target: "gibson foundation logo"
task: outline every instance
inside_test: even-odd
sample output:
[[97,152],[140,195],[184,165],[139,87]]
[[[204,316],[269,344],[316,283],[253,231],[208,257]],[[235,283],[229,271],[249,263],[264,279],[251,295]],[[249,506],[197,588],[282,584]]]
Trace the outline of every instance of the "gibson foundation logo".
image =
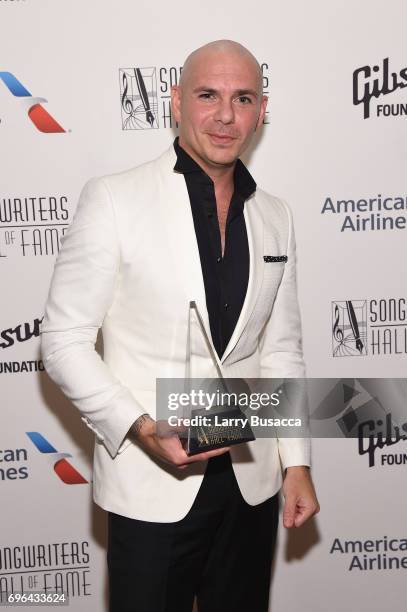
[[353,73],[353,105],[363,105],[363,115],[364,119],[370,118],[372,110],[377,117],[388,117],[402,115],[407,115],[407,103],[393,103],[372,105],[373,98],[377,99],[407,87],[407,67],[400,69],[398,72],[390,71],[390,67],[389,58],[384,58],[380,64],[371,66],[367,65],[357,68]]
[[364,356],[368,354],[372,356],[403,355],[407,354],[407,311],[405,298],[384,298],[380,299],[336,301],[332,301],[332,333],[333,345],[332,349],[334,357]]
[[[137,67],[119,68],[120,93],[122,130],[131,130],[169,128],[177,126],[171,112],[171,86],[177,85],[182,71],[182,67],[173,66],[149,67]],[[266,96],[269,92],[270,79],[269,72],[269,67],[268,63],[262,63],[261,67],[263,75],[263,91]],[[263,123],[268,125],[267,112]]]
[[12,346],[17,342],[25,342],[34,337],[38,337],[40,334],[40,327],[43,320],[43,316],[41,319],[35,318],[32,324],[29,322],[21,323],[14,327],[10,327],[1,331],[0,332],[0,349],[6,349]]
[[[369,378],[367,379],[341,379],[328,386],[320,402],[316,402],[316,407],[311,415],[311,422],[322,423],[323,428],[318,430],[324,432],[324,437],[343,437],[356,440],[358,455],[366,460],[366,465],[370,468],[377,466],[389,469],[407,465],[407,425],[405,401],[407,386],[407,379],[387,379]],[[314,433],[319,432],[314,427]]]
[[[33,322],[27,322],[21,323],[15,326],[0,330],[0,349],[7,349],[14,346],[17,343],[23,343],[40,336],[40,328],[43,318],[35,318]],[[9,361],[0,361],[0,374],[17,374],[44,371],[44,366],[42,360]]]
[[[370,419],[360,422],[358,426],[359,455],[367,455],[369,460],[369,467],[373,467],[376,462],[376,451],[391,447],[400,442],[407,440],[407,422],[400,425],[393,422],[393,418],[391,413],[387,413],[384,418]],[[399,453],[382,453],[380,456],[380,465],[403,465],[407,463],[407,453],[403,452]]]

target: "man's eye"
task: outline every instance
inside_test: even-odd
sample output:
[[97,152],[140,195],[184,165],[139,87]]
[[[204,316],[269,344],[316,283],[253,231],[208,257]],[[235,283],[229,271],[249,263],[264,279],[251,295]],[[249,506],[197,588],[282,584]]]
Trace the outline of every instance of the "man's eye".
[[251,104],[252,102],[251,98],[250,98],[247,96],[240,96],[236,99],[241,103],[244,104]]
[[215,95],[213,94],[208,92],[204,92],[199,95],[200,98],[205,99],[210,99]]

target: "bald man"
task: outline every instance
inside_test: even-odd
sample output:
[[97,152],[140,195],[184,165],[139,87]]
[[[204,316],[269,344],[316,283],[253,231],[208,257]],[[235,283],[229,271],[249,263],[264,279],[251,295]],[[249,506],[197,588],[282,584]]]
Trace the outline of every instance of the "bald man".
[[[271,564],[278,521],[278,491],[282,484],[285,501],[282,521],[287,528],[298,527],[320,510],[310,475],[310,451],[307,439],[261,439],[188,456],[178,436],[160,437],[157,432],[155,397],[156,377],[185,377],[190,327],[190,302],[195,303],[203,324],[201,345],[196,346],[204,376],[214,361],[224,377],[304,377],[295,274],[295,248],[291,212],[285,203],[259,189],[240,157],[263,122],[267,101],[262,91],[262,72],[256,59],[244,46],[232,41],[214,41],[194,51],[185,61],[179,85],[172,88],[172,112],[179,125],[179,137],[159,158],[129,171],[90,180],[83,189],[74,219],[66,235],[55,267],[42,330],[42,351],[46,369],[81,412],[83,420],[96,435],[94,463],[94,501],[108,512],[108,560],[111,612],[191,612],[195,596],[200,612],[266,612],[268,608]],[[95,352],[96,333],[101,326],[104,340],[104,360]]]

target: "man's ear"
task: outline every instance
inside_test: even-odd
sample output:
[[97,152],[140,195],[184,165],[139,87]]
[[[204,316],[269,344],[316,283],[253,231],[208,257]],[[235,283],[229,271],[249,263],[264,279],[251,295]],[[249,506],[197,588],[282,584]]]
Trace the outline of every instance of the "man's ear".
[[268,101],[268,97],[264,95],[263,95],[261,103],[260,111],[258,119],[256,124],[255,131],[258,129],[263,122],[265,115]]
[[171,112],[177,123],[180,123],[181,117],[181,113],[180,109],[181,105],[181,89],[179,85],[173,85],[171,88]]

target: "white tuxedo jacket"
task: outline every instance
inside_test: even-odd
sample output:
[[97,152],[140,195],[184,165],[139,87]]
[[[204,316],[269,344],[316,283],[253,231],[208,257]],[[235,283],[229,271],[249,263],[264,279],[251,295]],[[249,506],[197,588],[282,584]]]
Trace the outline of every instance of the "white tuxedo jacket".
[[[94,501],[103,508],[128,517],[151,521],[168,522],[180,520],[190,509],[200,486],[208,462],[195,462],[182,471],[154,459],[125,437],[132,423],[144,412],[156,416],[156,378],[185,377],[189,307],[190,300],[196,302],[209,338],[211,338],[200,259],[184,175],[173,171],[177,156],[172,146],[157,159],[125,172],[90,180],[84,187],[74,218],[66,234],[56,263],[45,311],[41,339],[43,361],[49,375],[79,409],[85,422],[96,434],[94,457]],[[301,330],[296,288],[295,245],[291,212],[284,202],[258,189],[245,203],[244,211],[250,254],[250,267],[247,294],[236,328],[218,365],[225,377],[301,377],[305,375],[301,344]],[[258,504],[277,492],[282,482],[281,466],[310,465],[309,441],[302,439],[262,439],[231,447],[232,465],[243,496],[249,504]],[[213,366],[202,335],[202,346],[197,352],[203,368]],[[104,360],[94,349],[99,327],[103,332]],[[287,255],[289,261],[266,263],[263,255]]]

